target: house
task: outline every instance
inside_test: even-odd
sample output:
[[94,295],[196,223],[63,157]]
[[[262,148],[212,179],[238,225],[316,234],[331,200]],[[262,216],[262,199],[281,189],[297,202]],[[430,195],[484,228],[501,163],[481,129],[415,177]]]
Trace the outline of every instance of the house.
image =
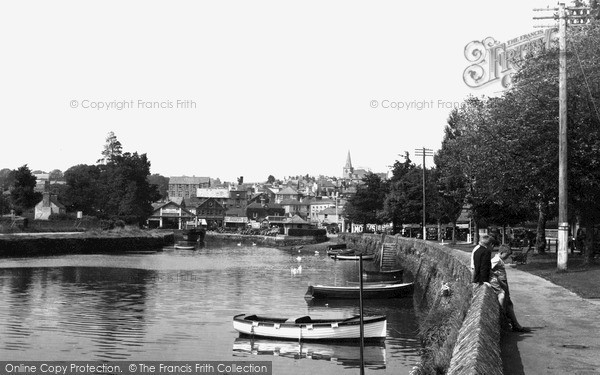
[[309,215],[308,219],[309,219],[311,223],[319,223],[318,216],[319,213],[327,208],[331,207],[335,207],[336,203],[330,199],[317,199],[311,201],[310,204]]
[[275,194],[275,203],[280,203],[285,200],[299,200],[300,196],[300,194],[294,189],[290,187],[286,187]]
[[306,221],[299,216],[297,215],[293,215],[295,216],[285,218],[283,221],[284,235],[288,235],[290,229],[307,229],[311,227],[311,225]]
[[310,207],[312,200],[306,199],[302,201],[297,200],[293,199],[285,199],[280,202],[280,205],[284,208],[286,216],[292,216],[297,215],[303,218],[308,218],[310,211]]
[[37,220],[49,220],[50,215],[62,214],[66,213],[66,209],[64,205],[57,200],[57,196],[53,195],[48,192],[44,192],[42,199],[35,207],[35,214],[34,218]]
[[216,188],[198,188],[196,192],[196,197],[203,201],[207,199],[212,198],[219,202],[226,210],[229,206],[230,196],[230,192],[228,188]]
[[250,220],[259,221],[269,216],[285,216],[285,209],[280,205],[275,203],[271,204],[266,203],[262,204],[257,202],[254,202],[249,204],[246,208],[246,215]]
[[209,229],[214,229],[214,228],[223,226],[224,221],[226,213],[226,208],[220,203],[218,199],[214,198],[208,198],[203,200],[195,206],[195,212],[199,220],[205,220]]
[[261,223],[261,227],[266,229],[269,228],[279,228],[280,232],[278,233],[283,234],[284,232],[284,225],[286,217],[282,216],[268,216],[262,220]]
[[343,211],[343,207],[328,207],[318,213],[317,217],[318,223],[322,226],[329,226],[333,224],[337,225],[339,230],[343,232],[346,228],[346,224],[345,220],[343,216],[344,212]]
[[245,209],[235,207],[231,207],[225,212],[225,216],[223,222],[223,227],[236,228],[246,228],[248,224],[249,220],[245,213]]
[[188,221],[193,221],[197,223],[197,217],[191,212],[178,203],[171,201],[165,202],[153,203],[153,213],[148,219],[148,226],[151,228],[161,228],[184,229]]
[[248,205],[253,204],[251,203],[267,204],[271,202],[274,202],[274,194],[272,200],[271,197],[265,192],[259,192],[251,195],[251,196],[248,200]]
[[180,197],[187,198],[191,197],[196,196],[197,189],[202,188],[206,188],[210,187],[211,183],[211,179],[208,177],[200,177],[176,176],[172,176],[169,178],[168,193],[168,197]]
[[241,208],[245,209],[248,203],[248,191],[242,187],[238,186],[229,190],[229,197],[227,206],[234,208]]

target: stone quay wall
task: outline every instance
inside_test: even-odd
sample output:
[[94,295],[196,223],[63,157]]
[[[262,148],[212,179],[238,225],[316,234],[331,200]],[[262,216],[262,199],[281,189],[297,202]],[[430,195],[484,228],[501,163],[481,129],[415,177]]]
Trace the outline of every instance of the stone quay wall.
[[114,253],[133,251],[159,250],[174,243],[174,233],[123,234],[108,233],[104,234],[100,233],[89,234],[85,233],[59,234],[40,234],[21,236],[12,235],[0,237],[0,257],[16,257],[47,256],[69,254]]
[[470,259],[469,253],[449,248],[439,244],[416,239],[385,235],[340,233],[337,241],[346,243],[348,247],[378,254],[383,242],[395,244],[397,265],[413,276],[415,283],[414,303],[419,317],[420,333],[424,348],[423,365],[412,373],[419,374],[434,373],[459,374],[502,374],[502,362],[500,354],[500,308],[495,294],[491,288],[484,286],[474,288],[471,282]]

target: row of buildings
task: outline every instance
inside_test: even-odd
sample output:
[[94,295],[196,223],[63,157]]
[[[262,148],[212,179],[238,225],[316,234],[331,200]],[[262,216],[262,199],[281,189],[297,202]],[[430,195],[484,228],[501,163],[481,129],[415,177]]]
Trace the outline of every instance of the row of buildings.
[[346,199],[356,192],[356,187],[368,172],[366,169],[354,169],[349,151],[340,178],[297,176],[281,183],[259,184],[245,184],[240,180],[238,184],[222,184],[218,181],[209,177],[183,176],[173,176],[169,178],[168,199],[154,204],[154,212],[149,221],[149,227],[167,227],[180,228],[191,223],[205,225],[210,228],[219,227],[253,226],[266,225],[265,220],[281,220],[277,218],[289,218],[319,227],[334,227],[342,231],[346,229],[346,223],[343,218],[343,212]]
[[[322,227],[336,226],[340,230],[344,230],[343,209],[345,201],[338,192],[332,190],[330,195],[319,195],[307,194],[289,186],[279,187],[265,185],[261,186],[240,184],[227,187],[196,187],[196,192],[190,196],[175,196],[154,204],[154,211],[148,222],[150,227],[174,228],[182,228],[187,225],[203,225],[209,228],[226,227],[263,227],[269,225],[271,221],[284,220],[281,218],[294,218],[297,222]],[[181,187],[183,180],[171,177],[169,191],[192,191],[187,187]],[[187,177],[185,181],[198,186],[204,178],[198,177]]]

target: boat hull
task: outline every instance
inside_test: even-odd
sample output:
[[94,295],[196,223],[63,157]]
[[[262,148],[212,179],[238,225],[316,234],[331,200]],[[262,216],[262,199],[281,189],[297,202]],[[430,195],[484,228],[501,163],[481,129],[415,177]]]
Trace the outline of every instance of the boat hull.
[[366,271],[363,272],[363,279],[374,282],[377,281],[402,280],[403,276],[403,269],[394,269],[392,270],[388,270]]
[[[355,317],[341,320],[311,320],[303,322],[290,322],[284,319],[249,316],[243,314],[234,316],[233,327],[241,334],[257,337],[273,338],[290,340],[325,341],[350,340],[360,340],[360,321],[359,317]],[[387,321],[385,316],[377,316],[373,317],[364,317],[364,338],[368,340],[378,339],[377,340],[385,339],[387,332]]]
[[[375,299],[398,298],[412,296],[414,289],[414,283],[390,284],[381,284],[363,284],[362,295],[363,299]],[[359,297],[360,293],[360,285],[346,286],[331,286],[315,285],[308,288],[305,298],[326,299],[355,299]]]
[[[332,259],[337,260],[348,260],[357,261],[361,260],[359,255],[351,254],[331,254],[329,255]],[[374,258],[374,254],[363,254],[362,257],[363,260],[373,260]]]
[[184,250],[194,250],[197,248],[198,244],[199,243],[193,242],[182,241],[177,243],[174,246],[175,249]]

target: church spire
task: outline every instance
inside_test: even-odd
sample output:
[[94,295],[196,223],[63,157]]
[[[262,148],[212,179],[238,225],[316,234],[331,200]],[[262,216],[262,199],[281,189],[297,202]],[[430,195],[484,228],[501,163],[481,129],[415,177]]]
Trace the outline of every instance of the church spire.
[[352,169],[352,165],[351,160],[350,151],[348,150],[347,158],[345,166],[346,169]]
[[351,161],[350,151],[348,150],[347,158],[346,163],[343,169],[343,177],[344,179],[348,179],[352,178],[353,170],[353,169]]

